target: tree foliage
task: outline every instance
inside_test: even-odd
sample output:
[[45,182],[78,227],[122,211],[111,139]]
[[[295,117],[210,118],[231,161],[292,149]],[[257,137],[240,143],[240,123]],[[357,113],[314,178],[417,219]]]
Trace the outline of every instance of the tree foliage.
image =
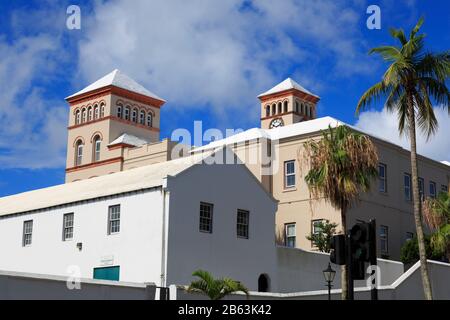
[[306,236],[307,240],[311,241],[313,244],[319,251],[329,253],[330,251],[330,243],[332,236],[336,233],[336,229],[339,224],[332,223],[328,220],[319,222],[316,227],[320,230],[317,234],[311,233],[310,235]]
[[209,272],[202,270],[197,270],[191,275],[198,277],[200,280],[193,281],[188,288],[188,292],[197,292],[202,293],[206,295],[212,300],[219,300],[230,294],[237,292],[244,292],[248,297],[248,289],[243,285],[239,282],[229,278],[214,279],[214,278]]

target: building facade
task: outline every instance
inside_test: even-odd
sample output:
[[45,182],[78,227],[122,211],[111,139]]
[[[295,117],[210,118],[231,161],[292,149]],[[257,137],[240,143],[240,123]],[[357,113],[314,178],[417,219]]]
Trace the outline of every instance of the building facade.
[[253,290],[258,290],[258,280],[261,275],[270,279],[271,289],[278,290],[276,267],[276,249],[273,237],[273,229],[277,204],[244,165],[232,165],[210,164],[207,154],[163,162],[117,173],[6,197],[0,199],[1,214],[0,219],[0,270],[86,278],[105,279],[139,283],[152,282],[159,285],[188,284],[193,280],[192,272],[198,269],[207,270],[215,274],[240,280]]

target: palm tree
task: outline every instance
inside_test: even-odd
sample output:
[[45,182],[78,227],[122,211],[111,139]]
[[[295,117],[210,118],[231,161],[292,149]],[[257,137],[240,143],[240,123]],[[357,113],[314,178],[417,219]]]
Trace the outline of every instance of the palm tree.
[[[368,191],[370,188],[372,179],[377,176],[378,158],[375,147],[369,137],[356,132],[350,129],[346,126],[339,126],[332,129],[330,125],[329,129],[322,132],[322,139],[317,141],[311,140],[304,143],[305,150],[304,157],[309,164],[310,168],[305,180],[313,196],[317,198],[322,196],[341,212],[341,220],[342,232],[345,234],[347,230],[346,213],[358,199],[360,193]],[[348,299],[347,274],[347,266],[342,266],[341,275],[342,299]]]
[[446,256],[448,261],[450,261],[450,194],[447,192],[441,192],[436,199],[428,198],[424,203],[424,214],[426,223],[433,232],[431,236],[430,245],[435,255]]
[[372,103],[384,98],[385,102],[384,107],[391,112],[396,111],[399,119],[399,134],[407,133],[410,141],[414,215],[419,246],[422,279],[425,297],[432,300],[432,295],[427,266],[421,212],[421,205],[419,193],[416,142],[416,121],[419,128],[429,138],[437,129],[437,122],[432,105],[431,98],[434,98],[435,102],[448,110],[450,94],[445,84],[450,72],[450,51],[435,54],[424,51],[424,34],[418,34],[419,30],[423,23],[422,17],[411,32],[408,40],[402,29],[391,29],[390,34],[400,42],[400,46],[385,46],[374,48],[369,52],[379,54],[389,65],[380,82],[368,89],[359,100],[356,110],[357,114]]
[[218,279],[214,279],[212,275],[208,272],[203,270],[196,270],[192,275],[201,279],[199,280],[193,281],[188,288],[188,292],[198,292],[202,293],[206,295],[212,300],[219,300],[228,295],[237,292],[244,292],[248,296],[248,289],[239,282],[229,278]]

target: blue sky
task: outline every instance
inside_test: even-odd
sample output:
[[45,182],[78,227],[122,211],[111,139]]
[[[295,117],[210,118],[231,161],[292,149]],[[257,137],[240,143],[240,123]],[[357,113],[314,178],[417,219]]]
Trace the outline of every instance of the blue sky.
[[[406,142],[395,133],[395,116],[382,113],[380,106],[356,119],[353,112],[357,101],[365,89],[380,79],[385,66],[379,58],[366,55],[371,47],[393,43],[388,32],[389,27],[402,27],[408,32],[422,14],[426,19],[422,30],[427,34],[426,43],[431,51],[446,51],[450,42],[450,4],[445,1],[419,1],[409,0],[368,2],[363,0],[341,1],[191,1],[113,1],[32,1],[1,1],[0,8],[3,18],[0,23],[0,133],[0,197],[64,182],[67,115],[68,107],[64,98],[113,70],[118,68],[168,101],[161,113],[161,137],[169,137],[175,128],[192,129],[194,120],[203,120],[203,128],[251,128],[259,125],[259,103],[256,96],[290,76],[309,90],[320,96],[318,116],[331,116],[366,129],[406,146]],[[450,160],[450,143],[447,138],[450,125],[445,113],[439,112],[441,131],[428,143],[423,143],[422,153],[437,160]],[[67,30],[66,25],[66,9],[71,3],[81,7],[81,30]],[[366,9],[371,3],[381,7],[381,30],[366,29]]]

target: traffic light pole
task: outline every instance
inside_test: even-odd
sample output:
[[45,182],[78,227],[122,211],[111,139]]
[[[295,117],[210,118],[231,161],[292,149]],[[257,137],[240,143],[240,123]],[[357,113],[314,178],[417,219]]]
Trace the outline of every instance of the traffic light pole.
[[[369,239],[371,239],[370,244],[369,242],[370,250],[369,248],[370,256],[370,265],[373,266],[377,266],[377,261],[376,240],[376,220],[372,218],[369,222]],[[378,300],[377,281],[377,277],[381,276],[376,273],[377,268],[372,268],[372,276],[374,275],[372,281],[371,296],[371,300]]]
[[347,259],[346,263],[347,275],[347,280],[348,300],[354,300],[354,284],[352,272],[352,267],[353,261],[352,254],[351,235],[350,231],[348,231],[346,239],[346,247]]

